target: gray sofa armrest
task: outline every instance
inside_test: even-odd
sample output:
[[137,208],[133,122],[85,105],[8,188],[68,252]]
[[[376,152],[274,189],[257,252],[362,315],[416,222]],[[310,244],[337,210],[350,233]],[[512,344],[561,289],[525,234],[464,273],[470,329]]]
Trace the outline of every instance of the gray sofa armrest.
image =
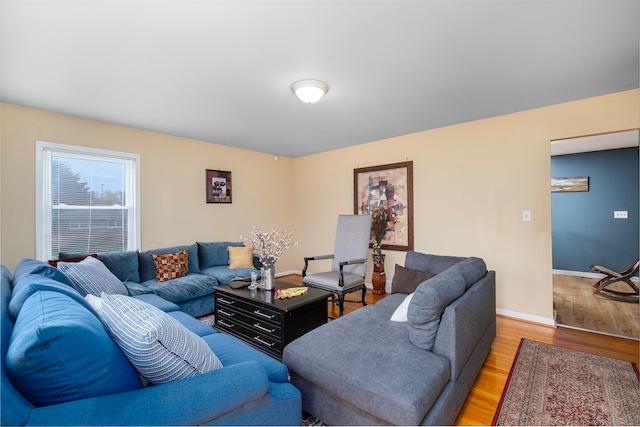
[[448,358],[451,365],[451,380],[455,381],[486,330],[496,316],[495,277],[495,271],[489,271],[459,298],[448,306],[443,313],[432,351]]

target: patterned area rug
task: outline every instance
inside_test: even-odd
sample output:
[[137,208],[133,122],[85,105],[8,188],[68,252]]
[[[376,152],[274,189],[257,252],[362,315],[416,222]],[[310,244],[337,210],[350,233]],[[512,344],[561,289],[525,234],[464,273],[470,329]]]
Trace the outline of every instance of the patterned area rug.
[[214,327],[215,325],[215,316],[214,314],[211,314],[203,316],[197,318],[197,320],[201,321],[201,322],[205,323],[210,326]]
[[640,425],[640,385],[637,365],[630,362],[599,356],[529,340],[522,339],[492,425]]

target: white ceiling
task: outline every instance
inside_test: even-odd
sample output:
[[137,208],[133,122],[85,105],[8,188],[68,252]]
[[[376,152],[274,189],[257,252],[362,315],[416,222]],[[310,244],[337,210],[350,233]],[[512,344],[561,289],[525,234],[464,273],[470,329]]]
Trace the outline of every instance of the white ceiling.
[[[301,156],[439,127],[639,87],[640,41],[640,0],[355,1],[51,1],[0,1],[0,101],[9,103],[289,157]],[[289,87],[299,79],[321,79],[329,85],[329,93],[315,105],[301,104]]]

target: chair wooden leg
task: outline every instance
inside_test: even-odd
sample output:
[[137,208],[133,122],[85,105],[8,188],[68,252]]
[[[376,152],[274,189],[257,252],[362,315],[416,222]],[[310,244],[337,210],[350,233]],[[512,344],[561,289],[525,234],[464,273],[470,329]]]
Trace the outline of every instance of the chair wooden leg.
[[338,305],[339,309],[339,317],[342,317],[344,313],[344,293],[343,295],[342,293],[338,295],[338,301],[335,303]]
[[366,286],[362,288],[362,301],[363,307],[367,305],[366,298],[365,300],[366,294]]

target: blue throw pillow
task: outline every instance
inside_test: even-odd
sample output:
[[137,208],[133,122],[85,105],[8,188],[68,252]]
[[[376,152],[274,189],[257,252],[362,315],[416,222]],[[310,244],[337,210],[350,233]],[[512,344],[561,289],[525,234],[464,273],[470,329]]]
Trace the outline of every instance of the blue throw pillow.
[[71,286],[73,286],[73,284],[67,276],[56,268],[44,262],[33,259],[23,259],[16,268],[13,279],[14,283],[20,279],[23,276],[30,274],[36,274],[53,279],[64,284]]
[[29,297],[35,293],[42,290],[58,292],[66,295],[91,311],[97,316],[97,314],[75,288],[72,286],[61,283],[53,279],[36,274],[31,274],[21,277],[18,281],[13,283],[14,287],[11,295],[11,299],[8,305],[8,313],[11,319],[15,322],[22,307]]
[[200,266],[201,270],[207,268],[218,266],[228,266],[229,260],[229,253],[227,248],[230,246],[235,247],[244,247],[244,242],[197,242]]
[[36,406],[45,406],[75,400],[124,392],[142,388],[139,377],[133,367],[110,337],[104,326],[97,317],[65,295],[57,292],[39,291],[32,295],[23,305],[12,333],[6,358],[6,373],[22,394]]
[[180,322],[161,310],[142,301],[127,296],[102,294],[102,307],[103,319],[115,341],[139,372],[154,385],[188,378],[221,368],[222,364],[203,339],[183,326]]
[[58,262],[58,269],[67,275],[71,280],[74,286],[82,296],[89,294],[99,296],[104,292],[111,294],[119,294],[128,295],[128,291],[121,281],[98,259],[91,257],[86,257],[83,261],[74,263]]
[[117,252],[99,253],[98,255],[100,259],[111,272],[122,282],[133,282],[140,283],[138,253],[138,251],[125,251],[123,252]]

